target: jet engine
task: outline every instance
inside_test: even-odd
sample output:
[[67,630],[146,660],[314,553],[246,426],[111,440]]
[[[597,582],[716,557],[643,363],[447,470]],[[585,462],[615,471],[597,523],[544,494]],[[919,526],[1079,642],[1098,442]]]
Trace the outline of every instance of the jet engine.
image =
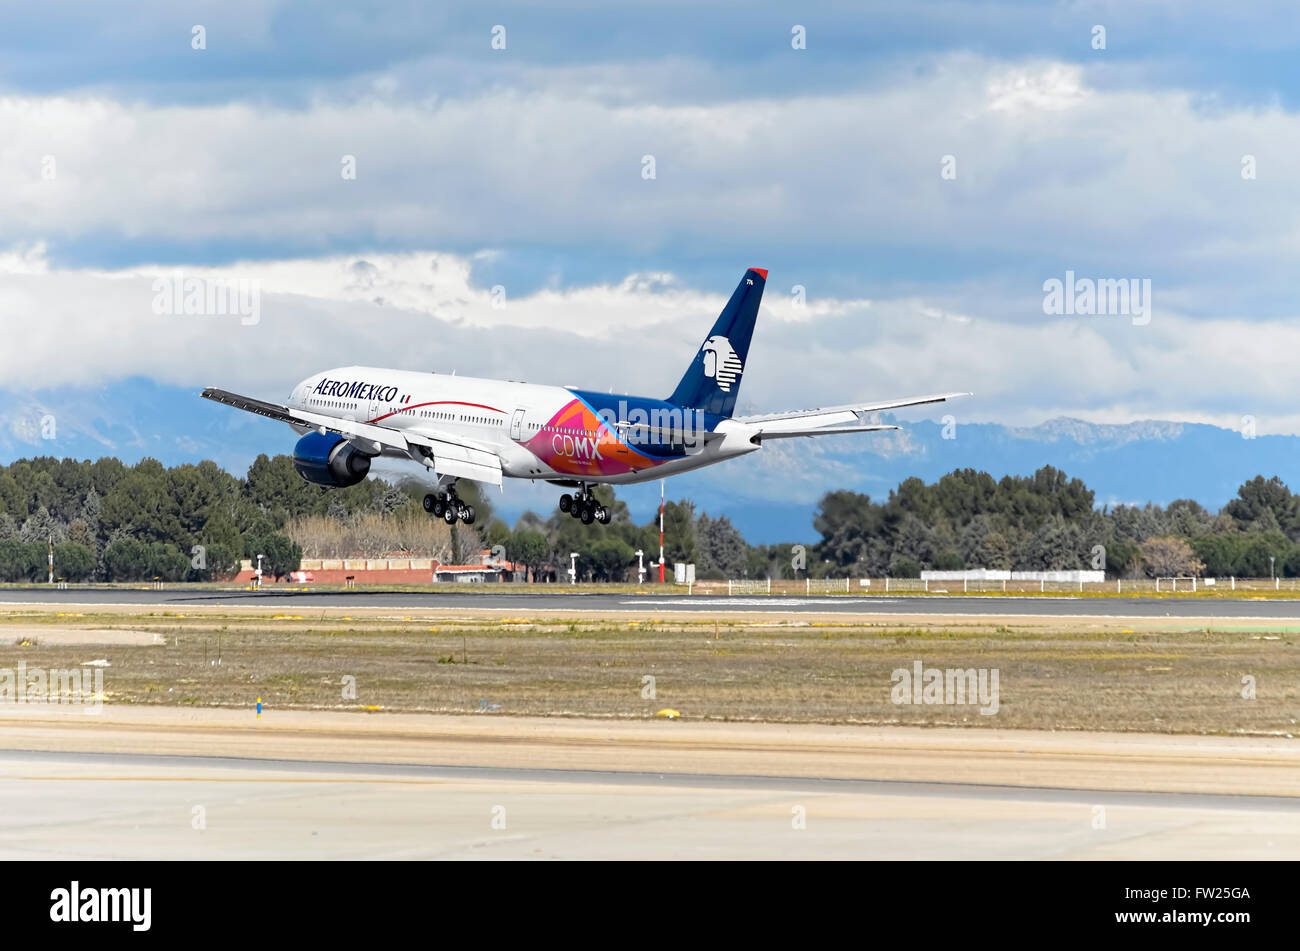
[[308,482],[327,487],[347,487],[360,483],[369,474],[371,457],[360,451],[343,437],[333,434],[309,433],[300,439],[293,451],[293,464],[299,475]]

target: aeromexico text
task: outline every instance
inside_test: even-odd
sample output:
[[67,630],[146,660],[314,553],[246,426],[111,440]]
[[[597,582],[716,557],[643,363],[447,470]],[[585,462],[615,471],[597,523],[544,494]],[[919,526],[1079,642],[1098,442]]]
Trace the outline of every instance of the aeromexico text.
[[399,391],[397,387],[372,384],[324,379],[318,384],[312,393],[339,398],[347,398],[380,402],[396,402]]

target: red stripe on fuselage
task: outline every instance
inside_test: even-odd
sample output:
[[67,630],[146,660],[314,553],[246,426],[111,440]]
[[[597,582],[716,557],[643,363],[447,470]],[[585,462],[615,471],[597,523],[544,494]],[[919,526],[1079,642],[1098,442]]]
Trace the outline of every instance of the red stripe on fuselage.
[[367,421],[371,424],[398,414],[417,408],[434,405],[458,405],[476,408],[480,408],[491,411],[504,414],[505,411],[483,404],[470,403],[459,401],[432,401],[424,403],[410,405],[388,414],[383,415]]

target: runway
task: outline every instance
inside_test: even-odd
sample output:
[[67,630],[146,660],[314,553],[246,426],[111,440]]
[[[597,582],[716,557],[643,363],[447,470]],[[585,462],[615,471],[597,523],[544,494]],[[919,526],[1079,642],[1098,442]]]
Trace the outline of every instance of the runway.
[[1272,740],[985,731],[794,727],[777,725],[303,713],[277,713],[256,721],[249,710],[105,709],[101,719],[74,712],[8,708],[0,726],[0,859],[196,858],[442,859],[1017,859],[1298,858],[1300,850],[1300,755],[1292,744]]
[[109,605],[162,608],[235,607],[279,610],[420,609],[475,609],[510,612],[555,612],[646,613],[651,612],[779,614],[1004,617],[1033,617],[1192,618],[1300,621],[1300,599],[1131,598],[910,595],[902,596],[735,596],[599,593],[388,591],[329,591],[305,589],[252,591],[243,589],[213,590],[102,588],[67,589],[0,588],[0,604],[34,604],[83,608]]

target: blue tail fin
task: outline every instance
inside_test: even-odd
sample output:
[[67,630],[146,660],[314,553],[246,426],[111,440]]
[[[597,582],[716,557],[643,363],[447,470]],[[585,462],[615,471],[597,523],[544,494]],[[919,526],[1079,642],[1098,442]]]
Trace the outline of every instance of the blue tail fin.
[[681,406],[723,416],[730,416],[734,409],[763,291],[768,273],[767,269],[749,268],[745,274],[669,400]]

